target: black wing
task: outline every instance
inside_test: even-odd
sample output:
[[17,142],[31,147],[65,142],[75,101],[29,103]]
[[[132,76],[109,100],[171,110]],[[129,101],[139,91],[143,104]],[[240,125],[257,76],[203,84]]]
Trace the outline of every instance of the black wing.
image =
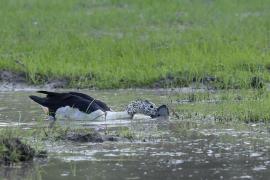
[[47,107],[49,109],[50,115],[54,116],[57,109],[63,107],[68,106],[72,107],[77,108],[81,111],[86,113],[90,113],[100,109],[101,111],[102,109],[95,101],[91,101],[75,95],[73,95],[69,93],[59,93],[43,91],[37,91],[40,93],[47,94],[47,97],[29,96],[32,100],[43,106]]
[[81,97],[90,101],[93,101],[101,107],[103,111],[111,111],[111,109],[103,102],[97,99],[95,99],[88,95],[82,93],[74,92],[69,92],[69,94],[75,95]]

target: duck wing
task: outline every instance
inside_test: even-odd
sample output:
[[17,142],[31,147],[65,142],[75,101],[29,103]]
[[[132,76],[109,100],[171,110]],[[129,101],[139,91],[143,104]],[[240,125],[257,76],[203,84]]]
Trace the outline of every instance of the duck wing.
[[63,107],[68,106],[79,109],[81,111],[86,113],[90,113],[100,109],[101,111],[102,109],[95,101],[91,101],[75,95],[73,95],[69,93],[59,93],[44,91],[37,91],[40,93],[47,94],[47,96],[46,97],[30,96],[29,97],[34,101],[41,105],[46,107],[49,109],[50,115],[54,116],[57,109]]
[[107,111],[111,111],[111,109],[103,102],[90,96],[86,94],[75,92],[69,92],[69,94],[75,95],[81,97],[90,101],[93,101],[97,104],[103,109],[100,110]]

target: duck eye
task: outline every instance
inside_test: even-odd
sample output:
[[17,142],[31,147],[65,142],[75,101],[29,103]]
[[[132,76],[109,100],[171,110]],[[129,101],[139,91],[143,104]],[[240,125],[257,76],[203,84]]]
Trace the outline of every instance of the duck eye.
[[150,108],[153,108],[153,105],[150,105]]

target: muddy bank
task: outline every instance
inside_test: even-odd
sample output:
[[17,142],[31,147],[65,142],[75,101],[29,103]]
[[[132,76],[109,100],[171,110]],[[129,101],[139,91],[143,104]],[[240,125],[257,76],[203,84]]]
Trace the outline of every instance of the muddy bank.
[[27,74],[22,72],[15,72],[4,70],[0,70],[0,91],[10,91],[15,90],[13,91],[25,90],[46,89],[52,89],[63,88],[68,87],[69,83],[68,79],[64,78],[49,78],[51,79],[46,78],[44,79],[42,84],[38,85],[35,85],[31,83],[30,82],[28,79]]
[[[4,70],[0,70],[0,91],[35,91],[40,89],[47,90],[70,88],[71,88],[69,80],[65,78],[53,79],[49,79],[48,81],[44,81],[44,84],[36,85],[31,84],[27,81],[27,77],[26,74],[22,73],[18,73]],[[169,84],[172,82],[164,79],[163,78],[162,82],[157,81],[157,82],[152,85],[140,88],[136,87],[137,88],[127,88],[123,90],[137,89],[144,90],[166,91],[172,91],[182,93],[198,92],[202,92],[212,90],[214,90],[202,84],[199,86],[196,84],[191,84],[187,87],[178,87],[164,86],[164,83]],[[78,89],[79,88],[73,87],[74,88]],[[97,89],[95,88],[90,88],[93,89]],[[170,79],[170,77],[167,78]]]
[[[22,72],[16,72],[5,70],[0,70],[0,91],[22,90],[47,89],[71,88],[75,88],[79,89],[83,88],[92,89],[96,89],[98,88],[92,85],[87,86],[84,81],[84,85],[79,85],[82,77],[77,77],[73,78],[69,77],[50,77],[38,74],[35,74],[38,78],[37,82],[32,82],[26,73]],[[140,85],[136,85],[136,82],[130,82],[126,79],[121,80],[121,82],[118,88],[124,87],[125,88],[139,88],[152,89],[183,88],[204,89],[208,90],[227,89],[238,89],[245,88],[235,84],[229,84],[225,83],[222,79],[215,76],[195,77],[192,78],[182,73],[176,74],[169,74],[154,81],[147,84]],[[248,88],[260,89],[269,86],[262,77],[255,76],[250,78]]]
[[0,80],[1,82],[12,83],[27,83],[26,74],[21,72],[13,72],[5,70],[0,70]]
[[102,143],[106,141],[117,142],[121,140],[122,141],[128,141],[126,140],[128,139],[124,138],[114,135],[110,135],[102,134],[98,132],[82,132],[80,133],[76,132],[72,132],[72,131],[58,137],[58,138],[62,140],[66,140],[76,142],[83,143],[87,142],[96,143]]
[[[0,70],[0,90],[15,90],[40,89],[40,88],[44,89],[48,89],[71,88],[79,88],[81,87],[77,87],[74,83],[76,80],[66,77],[61,77],[57,78],[47,77],[43,75],[37,74],[39,85],[34,85],[29,78],[26,73],[20,72],[14,72],[6,70]],[[190,82],[186,79],[181,77],[171,75],[167,75],[169,76],[163,77],[149,84],[138,86],[133,86],[135,87],[150,88],[161,89],[159,88],[183,87],[187,87],[191,86]],[[121,84],[127,84],[127,87],[133,87],[132,83],[125,79],[123,79]],[[207,81],[201,81],[201,86],[209,82]],[[95,89],[97,87],[88,87],[91,89]],[[78,83],[80,78],[76,78],[74,79],[78,79]]]

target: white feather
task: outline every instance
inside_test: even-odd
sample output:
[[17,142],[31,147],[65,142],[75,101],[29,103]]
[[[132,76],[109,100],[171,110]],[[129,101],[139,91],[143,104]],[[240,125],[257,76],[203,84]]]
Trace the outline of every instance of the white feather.
[[97,121],[104,121],[106,117],[106,120],[120,120],[137,119],[148,119],[152,117],[141,114],[137,114],[132,117],[132,116],[125,111],[118,112],[114,112],[110,111],[104,112],[100,110],[97,110],[89,114],[80,111],[76,108],[72,108],[68,106],[67,106],[59,108],[56,112],[56,119],[67,119],[78,120]]

